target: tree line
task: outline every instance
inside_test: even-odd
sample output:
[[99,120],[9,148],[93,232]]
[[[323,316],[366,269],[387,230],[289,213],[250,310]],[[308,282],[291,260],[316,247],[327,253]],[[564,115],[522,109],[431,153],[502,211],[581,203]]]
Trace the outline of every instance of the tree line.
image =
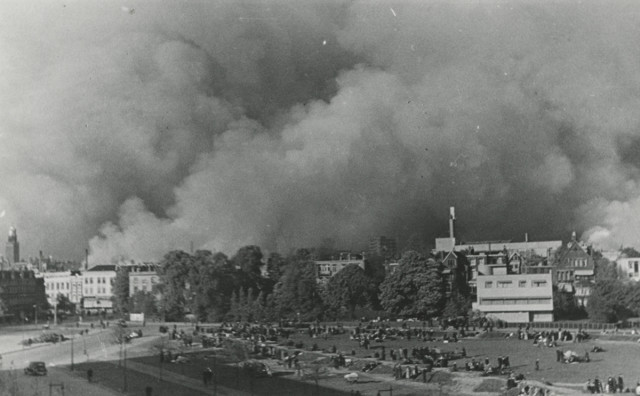
[[[388,274],[383,264],[384,258],[372,256],[366,260],[364,269],[356,265],[348,266],[324,282],[318,282],[314,251],[302,248],[285,257],[275,252],[265,258],[259,246],[244,246],[231,258],[223,253],[200,250],[192,254],[181,251],[170,251],[158,265],[159,282],[150,293],[139,291],[129,297],[128,273],[118,272],[114,287],[114,310],[119,313],[138,312],[172,321],[190,318],[200,321],[217,321],[228,320],[253,321],[286,319],[303,321],[349,319],[368,317],[411,317],[422,319],[441,317],[451,318],[471,315],[471,294],[462,267],[446,271],[441,261],[414,251],[406,251],[399,261],[396,270]],[[580,305],[574,293],[553,288],[555,320],[588,318],[595,322],[617,322],[640,314],[640,283],[628,282],[616,269],[616,265],[596,254],[596,282],[590,285],[591,293],[586,307]]]
[[302,248],[285,257],[274,252],[265,258],[259,246],[246,246],[239,249],[233,257],[200,249],[192,254],[181,251],[172,251],[166,254],[158,266],[159,281],[151,292],[138,292],[129,297],[128,275],[124,273],[117,273],[114,288],[114,309],[118,312],[144,312],[149,316],[157,316],[169,321],[190,318],[200,321],[215,321],[230,320],[253,321],[286,319],[303,321],[348,319],[389,315],[425,319],[444,315],[453,317],[467,314],[470,305],[468,288],[465,280],[447,287],[442,263],[413,251],[404,252],[396,270],[387,276],[382,257],[371,257],[366,260],[364,269],[355,264],[347,266],[325,282],[317,282],[317,269],[312,252]]

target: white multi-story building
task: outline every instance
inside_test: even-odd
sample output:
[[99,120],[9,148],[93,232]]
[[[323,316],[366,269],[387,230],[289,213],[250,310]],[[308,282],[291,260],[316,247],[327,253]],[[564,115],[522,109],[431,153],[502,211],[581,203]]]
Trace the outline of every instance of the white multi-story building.
[[346,253],[342,253],[337,260],[325,260],[315,261],[317,272],[317,282],[324,282],[349,265],[356,265],[365,270],[365,258],[361,255]]
[[632,258],[626,257],[620,257],[615,261],[619,273],[624,274],[624,277],[631,280],[638,281],[640,280],[640,258],[636,257]]
[[159,277],[156,271],[156,264],[146,263],[143,264],[127,266],[129,278],[129,295],[132,296],[138,291],[147,292],[152,292],[153,286],[159,282]]
[[553,307],[552,274],[542,274],[482,275],[477,277],[477,302],[473,303],[473,309],[481,311],[488,316],[509,322],[536,322],[553,321]]
[[82,273],[83,285],[83,309],[95,312],[111,311],[113,306],[111,298],[113,295],[113,290],[116,274],[116,265],[97,265]]
[[56,306],[58,295],[62,295],[70,299],[71,283],[71,271],[63,271],[61,272],[43,272],[37,275],[38,276],[43,278],[45,287],[45,291],[48,303],[52,306]]

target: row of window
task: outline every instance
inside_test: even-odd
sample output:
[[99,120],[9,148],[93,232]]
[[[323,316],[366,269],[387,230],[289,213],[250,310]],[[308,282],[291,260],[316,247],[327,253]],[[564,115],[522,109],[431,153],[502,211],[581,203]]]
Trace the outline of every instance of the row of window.
[[480,299],[480,305],[512,305],[523,304],[527,305],[550,304],[551,302],[551,298],[507,298],[503,299]]
[[587,259],[575,259],[573,260],[572,261],[572,266],[577,267],[586,267],[587,265]]
[[69,282],[56,282],[54,283],[45,283],[45,289],[48,290],[68,290],[69,288]]
[[[107,288],[105,287],[97,287],[96,290],[96,294],[107,294]],[[86,295],[92,295],[94,290],[92,286],[91,288],[85,288],[84,293]],[[109,293],[113,292],[112,291],[112,288],[109,288]]]
[[[516,287],[513,281],[509,280],[507,281],[496,281],[496,288],[505,288]],[[531,280],[531,287],[545,287],[547,284],[547,280]],[[518,280],[518,287],[522,288],[527,287],[527,280]],[[485,288],[492,288],[494,281],[485,281]]]
[[[132,279],[132,283],[135,284],[139,283],[141,281],[142,284],[146,284],[148,283],[148,279],[144,279],[140,280],[137,276]],[[157,283],[157,279],[155,277],[151,277],[150,280],[152,284],[153,284]]]
[[[107,282],[107,278],[105,277],[97,277],[99,278],[95,278],[97,284],[106,284]],[[90,277],[86,277],[85,279],[84,277],[84,283],[87,284],[93,284],[94,282],[93,283],[94,278]],[[114,282],[114,278],[110,278],[110,283],[113,284]]]

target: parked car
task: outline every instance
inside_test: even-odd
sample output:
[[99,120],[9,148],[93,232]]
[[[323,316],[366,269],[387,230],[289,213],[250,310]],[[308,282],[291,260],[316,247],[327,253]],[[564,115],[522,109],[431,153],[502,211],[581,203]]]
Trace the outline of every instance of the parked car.
[[38,361],[34,362],[30,362],[28,366],[24,369],[24,371],[26,375],[40,376],[45,376],[47,375],[47,371],[45,363],[41,361]]

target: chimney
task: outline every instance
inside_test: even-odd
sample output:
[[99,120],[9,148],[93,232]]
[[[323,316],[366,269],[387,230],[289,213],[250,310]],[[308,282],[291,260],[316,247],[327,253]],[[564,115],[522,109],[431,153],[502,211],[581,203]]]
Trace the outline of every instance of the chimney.
[[455,209],[454,207],[450,207],[449,220],[449,236],[452,240],[455,237],[454,230],[455,213]]

